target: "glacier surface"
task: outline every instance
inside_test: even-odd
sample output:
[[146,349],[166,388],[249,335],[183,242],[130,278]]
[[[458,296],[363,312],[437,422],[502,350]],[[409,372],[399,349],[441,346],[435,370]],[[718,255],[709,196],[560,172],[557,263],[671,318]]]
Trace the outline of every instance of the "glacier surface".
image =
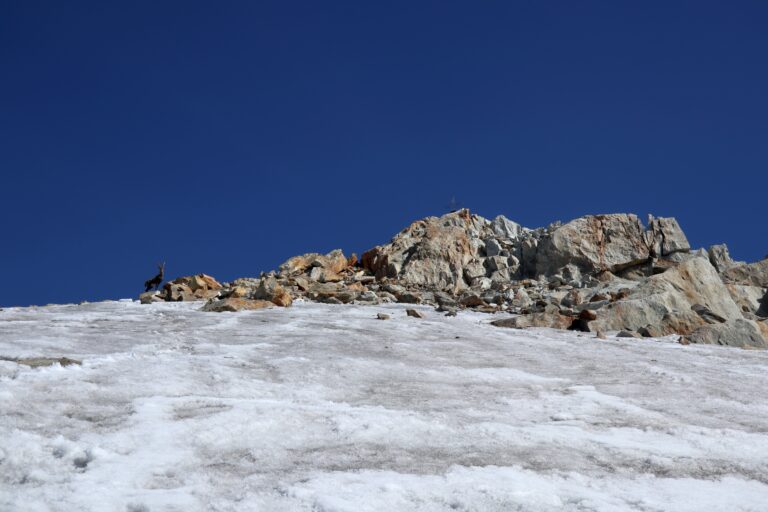
[[[393,511],[768,511],[768,352],[709,346],[681,346],[672,339],[596,339],[589,333],[502,329],[487,325],[493,316],[467,312],[450,319],[424,307],[425,320],[406,317],[404,305],[364,306],[298,303],[292,308],[235,313],[202,313],[199,304],[113,302],[0,310],[0,358],[65,357],[81,360],[82,365],[31,368],[9,360],[0,360],[0,511],[303,511],[326,512]],[[390,314],[391,320],[376,320],[378,311]]]

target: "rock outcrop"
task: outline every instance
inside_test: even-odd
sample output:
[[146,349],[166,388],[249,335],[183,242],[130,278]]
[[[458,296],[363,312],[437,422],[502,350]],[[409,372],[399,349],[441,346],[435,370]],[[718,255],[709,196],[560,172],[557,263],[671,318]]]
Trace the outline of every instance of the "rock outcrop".
[[477,267],[479,254],[484,245],[481,236],[482,225],[478,218],[469,214],[468,210],[462,210],[456,214],[450,214],[439,218],[431,217],[415,222],[399,234],[388,245],[376,247],[362,254],[362,264],[364,269],[372,273],[378,279],[397,279],[412,285],[456,292],[466,287],[464,276],[465,267],[470,273],[470,279],[487,275],[484,268],[471,268],[473,261]]
[[760,328],[756,322],[741,318],[722,323],[717,323],[700,327],[684,338],[687,343],[699,343],[725,345],[744,348],[748,347],[755,348],[767,348],[768,344]]
[[162,291],[141,294],[142,303],[183,300],[207,300],[205,311],[237,311],[291,305],[296,298],[332,304],[394,302],[435,305],[437,311],[451,316],[461,309],[514,315],[492,322],[499,327],[547,327],[597,332],[618,331],[633,337],[656,337],[671,334],[683,334],[685,343],[711,343],[738,346],[764,347],[768,333],[768,259],[753,264],[734,263],[724,245],[693,251],[676,219],[649,217],[647,226],[633,214],[592,215],[531,230],[499,215],[491,221],[463,209],[438,217],[429,217],[412,223],[389,242],[364,252],[359,260],[337,249],[326,254],[310,253],[289,258],[276,271],[223,284],[204,274],[176,279],[166,284]]
[[718,321],[714,318],[719,318],[725,321],[743,318],[741,311],[731,297],[716,271],[709,261],[703,258],[695,257],[663,273],[649,277],[631,290],[625,298],[612,302],[597,310],[597,318],[589,327],[606,331],[622,330],[635,331],[650,327],[655,328],[661,334],[688,334],[699,327]]
[[549,235],[542,238],[538,244],[536,259],[536,270],[538,275],[547,275],[556,273],[561,268],[573,263],[582,270],[589,272],[594,271],[607,271],[614,272],[647,262],[650,256],[649,249],[645,236],[645,231],[639,219],[635,215],[615,214],[582,217],[557,228]]
[[223,287],[220,283],[210,276],[205,274],[196,274],[198,275],[180,277],[166,283],[163,287],[162,291],[156,292],[151,291],[140,294],[140,301],[145,304],[160,301],[189,301],[206,300],[216,296]]
[[576,265],[583,272],[601,272],[606,271],[615,273],[650,262],[654,258],[664,258],[680,252],[690,252],[690,247],[686,238],[675,219],[650,217],[647,230],[637,216],[629,214],[604,215],[586,216],[572,221],[555,229],[549,234],[542,237],[537,245],[536,258],[536,275],[549,275],[570,264]]
[[754,286],[764,288],[768,288],[768,257],[760,261],[746,264],[746,263],[731,265],[724,270],[722,274],[723,280],[727,283]]

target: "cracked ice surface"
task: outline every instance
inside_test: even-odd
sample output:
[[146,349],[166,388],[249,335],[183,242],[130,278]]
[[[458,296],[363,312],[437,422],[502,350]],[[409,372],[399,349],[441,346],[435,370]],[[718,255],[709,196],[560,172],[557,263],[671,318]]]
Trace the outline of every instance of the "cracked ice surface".
[[[0,357],[68,357],[84,361],[81,366],[31,368],[0,360],[0,511],[369,511],[475,511],[768,510],[768,352],[706,346],[681,346],[669,340],[593,339],[591,335],[545,330],[519,331],[488,326],[492,316],[470,313],[447,319],[425,307],[426,320],[407,317],[403,306],[337,306],[300,303],[291,308],[238,313],[201,313],[190,303],[142,305],[122,302],[0,310]],[[376,312],[389,312],[392,320],[375,320]]]

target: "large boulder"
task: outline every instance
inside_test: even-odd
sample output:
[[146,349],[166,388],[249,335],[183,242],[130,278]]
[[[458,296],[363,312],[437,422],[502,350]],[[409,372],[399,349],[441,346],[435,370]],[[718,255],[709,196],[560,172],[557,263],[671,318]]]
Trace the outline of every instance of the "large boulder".
[[536,274],[550,275],[556,273],[561,268],[569,264],[574,264],[584,270],[592,272],[607,271],[614,272],[646,262],[650,259],[650,249],[646,239],[644,226],[637,216],[632,214],[612,214],[608,215],[592,215],[579,218],[557,228],[539,241],[536,256]]
[[464,268],[479,257],[481,245],[484,249],[484,242],[479,238],[484,219],[470,214],[468,210],[461,210],[439,217],[431,217],[415,222],[396,236],[389,244],[373,248],[362,255],[362,266],[380,279],[387,278],[400,280],[410,285],[429,287],[438,290],[448,290],[457,291],[467,286],[464,280]]
[[649,214],[648,224],[648,228],[646,232],[646,241],[650,249],[652,256],[659,257],[666,257],[677,253],[690,251],[690,245],[686,237],[675,218],[656,218]]
[[544,327],[564,330],[573,328],[575,318],[561,314],[557,308],[548,308],[543,311],[530,314],[496,320],[492,321],[491,324],[498,327],[504,327],[521,329],[532,327]]
[[311,283],[306,292],[306,296],[311,299],[319,302],[332,303],[349,303],[357,299],[362,293],[363,286],[357,285],[346,286],[341,283]]
[[[537,242],[527,241],[521,248],[524,273],[530,275],[531,259],[535,259],[535,275],[553,275],[566,265],[574,265],[589,273],[609,272],[616,273],[642,265],[656,258],[672,258],[679,253],[688,253],[691,246],[675,218],[657,218],[650,216],[647,230],[635,214],[609,214],[585,216],[547,230]],[[532,246],[536,246],[535,256],[530,255]],[[639,277],[645,277],[644,272],[640,272]]]
[[650,326],[665,334],[687,334],[702,326],[711,323],[715,317],[730,321],[743,318],[741,310],[734,301],[714,268],[707,259],[696,257],[684,262],[674,268],[648,278],[635,287],[626,297],[606,305],[597,311],[597,319],[590,323],[590,329],[636,331]]
[[685,340],[690,343],[716,344],[739,347],[768,348],[768,343],[762,333],[759,325],[755,322],[744,319],[736,319],[731,321],[703,326],[698,328],[686,337]]
[[276,278],[272,275],[263,277],[251,295],[252,299],[269,301],[279,306],[286,307],[292,305],[292,296]]

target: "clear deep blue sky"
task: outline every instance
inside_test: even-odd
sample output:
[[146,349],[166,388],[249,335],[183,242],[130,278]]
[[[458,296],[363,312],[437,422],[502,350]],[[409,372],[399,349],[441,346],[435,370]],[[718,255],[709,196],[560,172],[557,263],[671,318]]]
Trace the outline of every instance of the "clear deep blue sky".
[[768,188],[768,2],[287,2],[5,2],[0,5],[0,215],[2,225],[0,306],[137,296],[161,259],[172,276],[206,272],[223,281],[271,269],[293,254],[337,248],[359,252],[388,239],[414,219],[444,213],[452,197],[484,217],[503,214],[532,228],[590,213],[629,212],[677,217],[694,246],[726,242],[736,257],[755,261],[768,253],[765,213]]

